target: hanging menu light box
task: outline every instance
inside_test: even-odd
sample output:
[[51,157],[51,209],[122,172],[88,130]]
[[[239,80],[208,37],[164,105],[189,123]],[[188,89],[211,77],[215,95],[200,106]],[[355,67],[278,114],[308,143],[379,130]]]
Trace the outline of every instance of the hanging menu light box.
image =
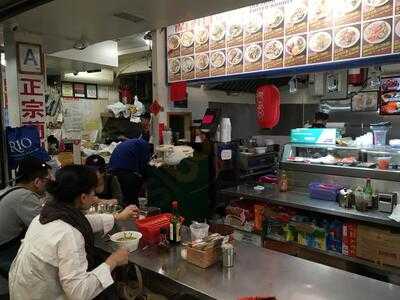
[[391,57],[400,52],[400,0],[276,0],[174,25],[167,28],[167,51],[168,81],[171,82],[203,79],[261,72],[267,73],[272,71],[304,67],[332,65],[342,62],[362,61],[367,62],[374,58]]

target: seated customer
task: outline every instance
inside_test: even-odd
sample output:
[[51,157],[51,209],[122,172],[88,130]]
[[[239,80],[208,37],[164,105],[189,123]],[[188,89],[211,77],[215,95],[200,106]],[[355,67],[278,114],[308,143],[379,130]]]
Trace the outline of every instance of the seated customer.
[[[18,164],[17,175],[17,182],[15,187],[8,187],[0,192],[0,273],[1,277],[6,277],[8,273],[11,264],[17,253],[21,239],[23,239],[26,230],[34,217],[38,215],[42,206],[45,189],[46,184],[51,180],[50,167],[46,164],[35,158],[27,158]],[[6,291],[0,291],[0,295],[6,293]]]
[[11,267],[9,278],[10,294],[11,299],[19,300],[38,299],[93,299],[113,283],[111,272],[115,267],[128,263],[128,250],[119,249],[109,256],[104,262],[97,264],[95,260],[94,232],[108,232],[113,226],[115,221],[132,219],[137,217],[138,211],[136,207],[130,206],[124,209],[121,213],[112,215],[104,214],[83,215],[82,211],[87,209],[98,199],[95,195],[95,189],[97,185],[97,178],[95,173],[85,166],[69,165],[57,171],[55,182],[49,184],[48,191],[54,199],[48,201],[42,209],[41,214],[34,219],[29,227],[18,254]]
[[112,153],[109,164],[109,168],[112,174],[116,176],[121,186],[123,198],[123,205],[134,204],[138,205],[138,198],[144,179],[145,170],[150,158],[150,150],[148,142],[140,138],[136,139],[129,139],[119,144]]
[[104,158],[99,155],[92,155],[87,158],[85,164],[87,166],[94,170],[96,173],[98,181],[98,185],[95,191],[98,198],[100,202],[104,201],[109,204],[114,204],[121,203],[122,197],[121,188],[119,184],[118,179],[114,176],[106,172],[106,164]]

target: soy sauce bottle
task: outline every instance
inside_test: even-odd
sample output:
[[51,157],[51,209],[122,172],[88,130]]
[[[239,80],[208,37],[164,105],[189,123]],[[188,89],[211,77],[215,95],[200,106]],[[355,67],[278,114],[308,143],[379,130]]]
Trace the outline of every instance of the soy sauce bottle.
[[170,243],[172,243],[176,244],[181,242],[181,233],[180,235],[181,225],[180,218],[178,210],[178,202],[173,200],[172,205],[172,215],[170,223],[170,230],[169,239]]

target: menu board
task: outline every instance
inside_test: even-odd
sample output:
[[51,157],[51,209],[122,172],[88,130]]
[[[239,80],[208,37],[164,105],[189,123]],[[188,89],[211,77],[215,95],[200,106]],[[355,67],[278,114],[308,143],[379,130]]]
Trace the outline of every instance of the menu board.
[[167,47],[168,81],[171,82],[211,78],[223,76],[260,72],[271,70],[329,64],[342,61],[356,61],[400,53],[400,0],[274,0],[263,3],[174,25],[167,28]]
[[395,115],[400,114],[400,78],[384,78],[381,82],[379,93],[379,110],[381,115]]

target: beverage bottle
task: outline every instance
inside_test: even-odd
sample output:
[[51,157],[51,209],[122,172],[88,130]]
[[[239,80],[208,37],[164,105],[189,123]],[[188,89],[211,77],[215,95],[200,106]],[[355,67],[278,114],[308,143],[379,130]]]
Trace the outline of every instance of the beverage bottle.
[[372,208],[373,205],[372,200],[373,192],[372,188],[371,179],[367,177],[366,184],[363,190],[364,198],[365,202],[367,202],[367,206],[368,208]]
[[285,171],[282,171],[279,182],[279,188],[280,192],[287,192],[288,190],[288,179]]
[[178,210],[178,202],[173,200],[172,205],[172,215],[170,223],[170,234],[169,239],[171,243],[179,243],[181,240],[181,236],[180,232],[181,226],[180,218]]

